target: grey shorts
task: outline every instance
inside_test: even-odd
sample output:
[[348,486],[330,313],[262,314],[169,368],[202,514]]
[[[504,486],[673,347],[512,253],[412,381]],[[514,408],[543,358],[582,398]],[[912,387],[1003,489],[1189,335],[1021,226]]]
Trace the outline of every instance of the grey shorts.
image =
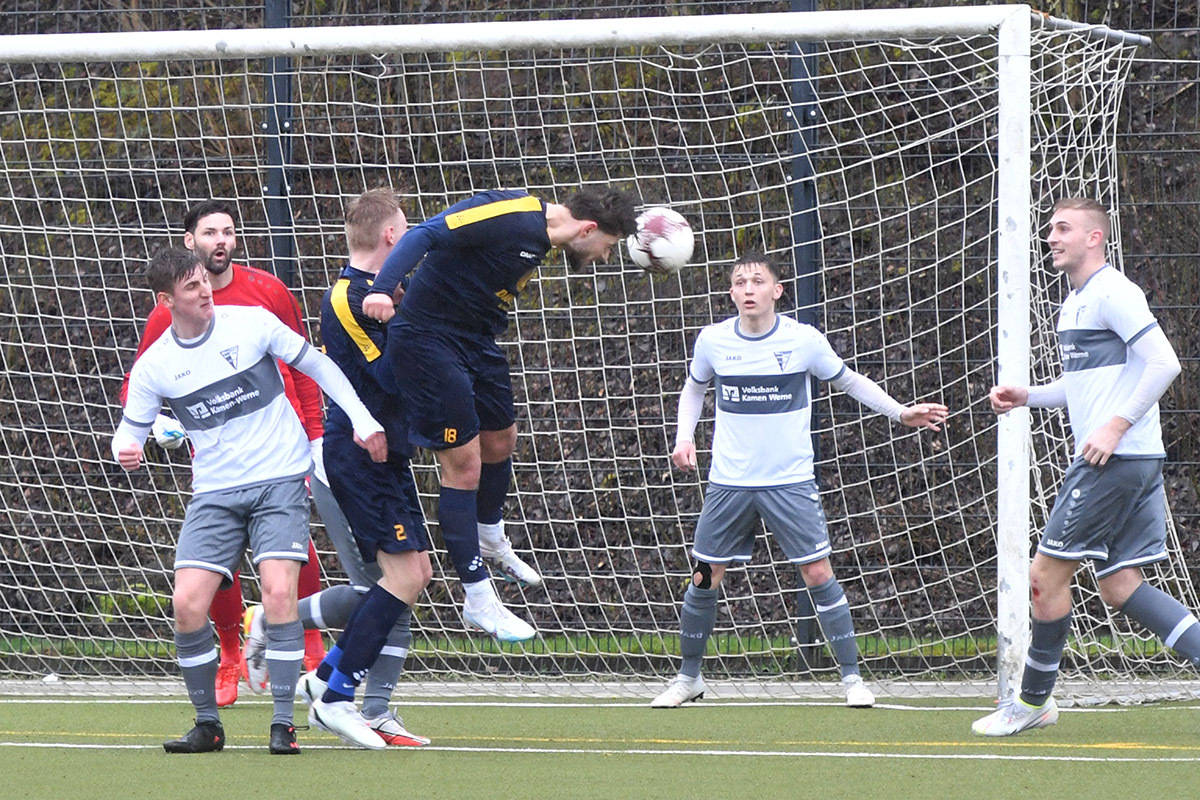
[[221,573],[223,585],[231,581],[233,573],[239,568],[245,549],[250,546],[254,565],[271,558],[307,562],[309,543],[309,507],[304,478],[294,478],[228,490],[207,492],[194,496],[187,508],[177,547],[174,569],[197,568]]
[[1064,560],[1093,560],[1098,578],[1125,568],[1166,559],[1165,501],[1162,477],[1162,459],[1112,458],[1105,466],[1094,466],[1081,459],[1074,461],[1068,469],[1038,547],[1038,552]]
[[803,483],[769,488],[737,488],[710,484],[697,525],[692,553],[696,559],[710,563],[725,563],[750,560],[760,521],[764,522],[790,562],[798,564],[810,563],[829,556],[831,550],[824,513],[815,480]]

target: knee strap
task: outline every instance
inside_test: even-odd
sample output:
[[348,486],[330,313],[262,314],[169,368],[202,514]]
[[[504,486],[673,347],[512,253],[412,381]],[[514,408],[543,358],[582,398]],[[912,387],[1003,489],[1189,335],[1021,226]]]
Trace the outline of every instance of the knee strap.
[[704,589],[710,589],[712,586],[712,565],[703,561],[697,561],[697,565],[694,572],[693,583],[697,588]]

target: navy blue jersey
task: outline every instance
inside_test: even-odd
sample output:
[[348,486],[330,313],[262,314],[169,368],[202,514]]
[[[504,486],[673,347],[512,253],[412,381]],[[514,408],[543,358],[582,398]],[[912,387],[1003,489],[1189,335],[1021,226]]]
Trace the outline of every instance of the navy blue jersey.
[[[391,371],[383,357],[386,341],[386,325],[362,314],[362,300],[371,291],[373,274],[348,266],[325,294],[321,309],[321,331],[325,352],[343,372],[366,407],[384,428],[390,451],[410,457],[413,449],[408,443],[406,418]],[[338,405],[330,399],[325,427],[336,427],[347,432],[353,431],[350,419]]]
[[544,203],[522,191],[503,190],[483,192],[454,205],[438,215],[406,231],[389,255],[372,289],[390,295],[403,278],[420,265],[409,281],[399,312],[405,320],[417,326],[497,335],[505,330],[515,297],[539,266],[551,247],[547,231],[546,211]]

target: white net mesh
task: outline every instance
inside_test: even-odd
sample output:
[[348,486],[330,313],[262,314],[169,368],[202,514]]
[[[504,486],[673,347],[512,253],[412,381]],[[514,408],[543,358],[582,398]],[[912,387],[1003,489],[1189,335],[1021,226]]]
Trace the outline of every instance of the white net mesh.
[[[816,322],[843,357],[902,401],[939,398],[954,410],[945,434],[933,436],[895,428],[845,397],[823,393],[813,410],[834,567],[850,599],[867,675],[899,685],[994,681],[995,625],[995,419],[983,405],[995,364],[997,47],[992,37],[818,45],[810,59],[814,104],[800,99],[803,55],[789,43],[305,58],[271,71],[267,60],[0,65],[0,209],[0,355],[0,512],[0,668],[11,675],[171,675],[170,565],[189,480],[187,454],[149,448],[149,468],[128,476],[110,461],[107,441],[120,415],[115,395],[153,301],[138,275],[150,252],[180,240],[184,210],[209,196],[237,203],[244,262],[278,271],[293,284],[312,323],[322,294],[345,259],[341,209],[363,189],[391,184],[416,222],[483,188],[520,187],[553,202],[579,186],[613,183],[685,214],[698,234],[695,263],[676,278],[652,280],[621,261],[583,276],[552,260],[520,298],[505,344],[512,366],[520,433],[506,519],[512,540],[546,578],[543,590],[502,589],[506,603],[536,624],[541,636],[525,646],[501,646],[463,633],[460,590],[442,553],[416,625],[409,673],[429,681],[495,674],[531,684],[548,679],[658,681],[676,671],[679,602],[690,573],[687,550],[703,484],[670,468],[676,399],[697,330],[733,312],[726,296],[730,261],[752,247],[793,265],[796,252],[816,253],[815,269],[787,281],[786,310]],[[1115,201],[1114,120],[1131,49],[1081,33],[1043,33],[1034,42],[1034,218],[1061,195],[1084,193]],[[796,593],[797,576],[765,534],[752,564],[727,576],[706,675],[788,681],[834,678],[836,671]],[[1178,678],[1176,662],[1105,614],[1092,592],[1070,649],[1079,677]],[[1047,511],[1068,453],[1060,417],[1035,416],[1036,526]],[[1034,360],[1042,380],[1056,372],[1053,320],[1063,287],[1048,271],[1036,268]],[[796,193],[816,190],[819,239],[806,240]],[[1197,597],[1170,564],[1162,577],[1193,608]],[[330,548],[315,524],[329,581],[343,580]],[[437,478],[427,459],[417,465],[418,484],[432,498]],[[272,187],[286,183],[288,214],[273,218]],[[699,427],[703,475],[712,420],[708,410]]]

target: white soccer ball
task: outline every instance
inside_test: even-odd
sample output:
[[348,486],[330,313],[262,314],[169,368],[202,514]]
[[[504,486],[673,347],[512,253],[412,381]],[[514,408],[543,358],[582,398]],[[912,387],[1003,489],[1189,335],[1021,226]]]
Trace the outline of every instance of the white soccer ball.
[[627,238],[627,248],[634,263],[646,270],[658,274],[677,273],[691,258],[694,248],[694,234],[687,220],[680,213],[665,207],[653,207],[644,211],[637,219],[637,232]]

